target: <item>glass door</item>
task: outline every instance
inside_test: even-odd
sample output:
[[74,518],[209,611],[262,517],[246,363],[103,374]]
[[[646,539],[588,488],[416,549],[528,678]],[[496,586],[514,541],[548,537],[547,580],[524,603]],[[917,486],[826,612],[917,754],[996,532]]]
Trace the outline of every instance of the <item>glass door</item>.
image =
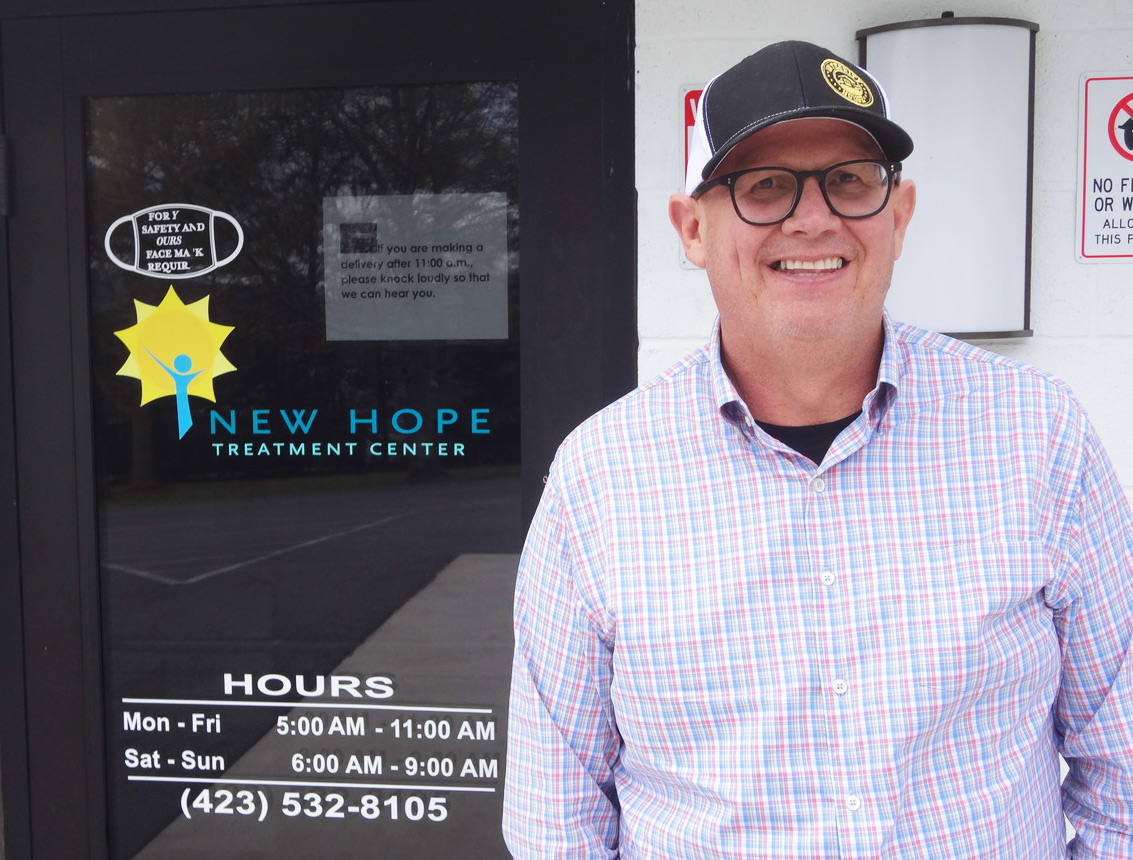
[[0,271],[10,317],[0,315],[0,402],[10,403],[12,434],[0,433],[0,483],[16,501],[0,522],[8,566],[3,577],[0,730],[7,857],[58,860],[506,857],[500,833],[514,573],[525,527],[558,443],[575,424],[635,384],[632,2],[239,0],[64,0],[45,12],[35,0],[12,0],[0,14],[3,140],[11,163]]
[[510,598],[520,537],[518,84],[494,79],[467,83],[89,98],[86,107],[90,328],[110,843],[113,860],[227,857],[280,859],[355,858],[364,845],[389,858],[493,858],[506,856],[498,832],[510,650]]

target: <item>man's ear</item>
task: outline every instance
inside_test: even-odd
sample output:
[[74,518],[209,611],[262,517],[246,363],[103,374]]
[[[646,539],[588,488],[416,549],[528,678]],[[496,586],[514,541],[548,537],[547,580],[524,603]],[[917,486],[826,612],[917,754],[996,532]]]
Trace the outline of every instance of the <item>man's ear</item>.
[[900,257],[906,230],[914,212],[916,200],[916,191],[915,184],[909,180],[904,180],[894,186],[891,203],[893,207],[895,235],[895,259]]
[[705,259],[698,203],[696,199],[683,194],[673,194],[669,202],[669,213],[670,219],[682,242],[687,260],[700,267],[705,267]]

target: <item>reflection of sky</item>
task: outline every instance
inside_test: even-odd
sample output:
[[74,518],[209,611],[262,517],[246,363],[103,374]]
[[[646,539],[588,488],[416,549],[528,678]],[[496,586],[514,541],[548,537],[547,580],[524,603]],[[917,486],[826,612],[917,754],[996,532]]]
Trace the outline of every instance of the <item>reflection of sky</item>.
[[[511,333],[517,332],[517,310],[518,86],[511,81],[455,84],[93,98],[87,101],[87,163],[92,373],[100,478],[115,486],[134,482],[179,480],[206,472],[217,477],[356,470],[356,465],[328,460],[308,464],[220,461],[195,436],[200,420],[181,445],[156,410],[138,409],[136,391],[115,374],[129,356],[113,333],[134,324],[134,300],[157,305],[168,284],[119,269],[108,259],[102,244],[107,228],[124,215],[171,203],[203,206],[231,215],[243,228],[246,242],[239,256],[225,267],[178,284],[186,303],[208,298],[212,315],[238,327],[228,350],[238,372],[221,380],[217,398],[224,409],[318,408],[336,415],[355,404],[383,409],[417,405],[421,392],[432,391],[449,406],[491,406],[501,425],[477,447],[492,462],[518,460],[518,340],[331,342],[326,340],[322,203],[324,198],[464,194],[506,194],[505,226],[474,236],[438,236],[437,241],[482,241],[495,257],[482,260],[506,273],[505,307]],[[122,229],[123,256],[133,253],[131,231]],[[218,221],[218,243],[229,241],[227,228]],[[391,462],[387,465],[364,464],[364,468],[408,468]],[[494,209],[494,197],[478,198]]]
[[90,180],[92,278],[113,276],[97,250],[103,231],[118,217],[162,202],[196,203],[231,213],[249,232],[248,256],[253,265],[216,274],[220,282],[285,276],[307,282],[317,276],[319,235],[311,220],[318,217],[317,201],[324,197],[387,194],[502,191],[515,200],[518,171],[518,84],[488,81],[463,84],[267,92],[190,94],[143,97],[103,97],[89,100],[88,176]]
[[479,85],[484,88],[480,95],[479,104],[485,122],[497,128],[514,134],[518,127],[518,85],[513,82],[492,82]]

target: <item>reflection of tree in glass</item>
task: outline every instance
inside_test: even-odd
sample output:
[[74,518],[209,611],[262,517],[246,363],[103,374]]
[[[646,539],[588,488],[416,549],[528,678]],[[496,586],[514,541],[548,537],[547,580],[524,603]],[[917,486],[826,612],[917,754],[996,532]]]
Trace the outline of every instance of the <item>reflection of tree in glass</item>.
[[[481,82],[469,84],[95,98],[88,103],[88,195],[90,214],[91,307],[96,407],[106,412],[98,425],[129,425],[115,463],[104,466],[126,481],[197,474],[202,464],[186,460],[194,448],[169,444],[166,415],[136,407],[136,395],[113,376],[123,356],[111,333],[131,320],[133,299],[157,301],[170,283],[123,272],[106,261],[101,245],[106,228],[118,217],[158,204],[190,203],[227,212],[243,226],[246,244],[235,263],[177,286],[189,302],[208,294],[214,319],[237,328],[229,350],[239,372],[220,395],[218,409],[317,408],[324,414],[356,408],[421,408],[426,391],[450,408],[493,406],[494,430],[483,448],[491,459],[515,462],[518,432],[517,266],[518,90],[513,82]],[[325,338],[322,286],[322,201],[323,197],[485,191],[507,192],[512,336],[508,342],[328,343]],[[278,468],[295,468],[281,458]]]

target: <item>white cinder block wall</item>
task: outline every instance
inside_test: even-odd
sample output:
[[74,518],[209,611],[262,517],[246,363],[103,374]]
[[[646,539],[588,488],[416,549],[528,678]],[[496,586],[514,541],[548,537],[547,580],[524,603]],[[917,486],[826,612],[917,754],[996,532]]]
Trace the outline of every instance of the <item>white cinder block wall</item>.
[[[858,29],[903,21],[934,18],[947,9],[957,16],[1019,18],[1040,24],[1037,37],[1031,322],[1034,337],[980,344],[1058,374],[1070,384],[1093,418],[1127,493],[1133,499],[1133,262],[1079,264],[1074,256],[1080,80],[1083,73],[1116,72],[1133,76],[1133,2],[1126,0],[963,0],[954,5],[898,0],[862,0],[852,3],[823,0],[636,0],[636,182],[639,193],[638,294],[641,380],[646,380],[707,339],[715,313],[704,272],[681,267],[678,241],[667,219],[667,197],[681,187],[683,113],[680,97],[684,87],[702,84],[719,71],[766,44],[783,39],[808,39],[856,61]],[[905,176],[916,180],[916,152],[906,161]],[[956,177],[978,189],[980,177]],[[897,278],[916,277],[898,267]],[[941,69],[941,86],[947,86],[947,69]]]

